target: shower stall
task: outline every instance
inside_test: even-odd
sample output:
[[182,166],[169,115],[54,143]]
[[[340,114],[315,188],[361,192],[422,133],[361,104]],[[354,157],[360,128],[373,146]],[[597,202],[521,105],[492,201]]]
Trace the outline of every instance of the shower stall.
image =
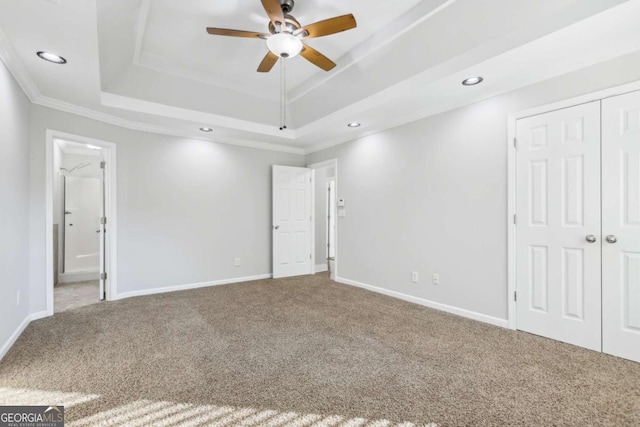
[[85,272],[99,272],[100,262],[100,219],[102,215],[101,202],[101,184],[100,179],[84,177],[63,176],[64,231],[62,242],[62,274]]
[[100,274],[102,251],[101,219],[104,215],[104,183],[101,157],[75,154],[62,153],[59,181],[60,219],[59,228],[58,283],[80,282],[90,280],[98,280]]

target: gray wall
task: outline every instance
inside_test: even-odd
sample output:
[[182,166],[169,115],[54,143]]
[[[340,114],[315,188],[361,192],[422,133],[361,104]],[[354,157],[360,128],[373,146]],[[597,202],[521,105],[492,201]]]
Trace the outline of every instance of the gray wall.
[[[31,279],[32,311],[45,310],[45,132],[49,129],[110,141],[117,144],[118,293],[123,293],[172,286],[267,274],[271,272],[271,164],[304,166],[303,156],[134,131],[35,105],[32,109],[30,146],[31,150]],[[240,267],[234,267],[234,256],[243,259]]]
[[[346,218],[338,218],[338,253],[339,277],[503,319],[507,317],[507,120],[508,114],[640,79],[640,54],[634,54],[462,108],[369,136],[307,156],[308,165],[337,157],[339,168],[339,197],[346,197]],[[411,271],[420,272],[420,284],[411,283]],[[440,286],[431,285],[432,273],[440,274]]]
[[[29,226],[28,222],[29,214],[29,102],[3,62],[0,60],[0,158],[2,162],[0,169],[0,350],[29,314]],[[20,302],[17,306],[17,295],[20,291]]]

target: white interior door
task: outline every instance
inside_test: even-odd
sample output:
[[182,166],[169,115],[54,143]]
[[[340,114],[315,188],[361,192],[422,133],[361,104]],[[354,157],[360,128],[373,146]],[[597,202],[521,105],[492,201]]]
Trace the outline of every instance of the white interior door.
[[273,165],[273,278],[313,274],[314,266],[312,259],[312,192],[312,169]]
[[100,235],[101,197],[101,184],[99,179],[79,177],[65,177],[65,199],[64,273],[79,272],[98,272],[100,265]]
[[604,238],[602,255],[603,265],[603,352],[640,362],[640,91],[603,100],[602,178],[603,202],[602,211],[603,215],[602,232]]
[[517,120],[516,190],[517,194],[516,256],[517,286],[517,329],[595,350],[601,350],[601,331],[600,146],[600,101]]

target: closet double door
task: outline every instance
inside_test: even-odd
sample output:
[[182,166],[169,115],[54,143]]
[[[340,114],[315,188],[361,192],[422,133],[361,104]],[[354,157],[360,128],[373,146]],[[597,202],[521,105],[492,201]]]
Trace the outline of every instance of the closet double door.
[[626,94],[521,119],[516,124],[517,149],[516,154],[516,248],[517,329],[640,362],[640,91]]

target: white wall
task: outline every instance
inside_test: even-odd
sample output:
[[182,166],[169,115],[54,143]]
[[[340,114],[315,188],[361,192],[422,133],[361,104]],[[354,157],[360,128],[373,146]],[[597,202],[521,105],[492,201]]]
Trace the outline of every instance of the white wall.
[[[28,222],[29,210],[29,102],[3,62],[0,61],[0,237],[0,359],[13,335],[29,316],[29,226]],[[17,306],[17,295],[20,291],[20,302]]]
[[[45,132],[50,129],[117,143],[118,247],[118,293],[125,293],[172,286],[238,278],[271,273],[271,164],[304,166],[303,156],[134,131],[35,105],[32,109],[31,132],[31,279],[32,311],[45,310]],[[234,256],[243,259],[240,267],[234,267]]]
[[[339,197],[346,197],[346,218],[338,218],[339,277],[361,283],[502,319],[507,318],[507,114],[640,79],[640,54],[635,54],[442,114],[369,136],[307,156],[307,163],[311,164],[334,158],[339,160]],[[411,271],[420,272],[420,284],[411,283]],[[439,273],[441,285],[437,286],[431,284],[432,273]]]

